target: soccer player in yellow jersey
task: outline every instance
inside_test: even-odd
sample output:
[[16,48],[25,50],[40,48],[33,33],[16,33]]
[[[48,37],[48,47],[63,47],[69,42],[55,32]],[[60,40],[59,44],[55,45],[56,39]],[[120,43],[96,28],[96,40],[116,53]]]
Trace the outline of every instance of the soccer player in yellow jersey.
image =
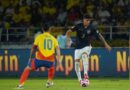
[[[30,72],[31,71],[38,69],[38,68],[43,66],[49,68],[48,71],[49,69],[48,74],[48,80],[46,86],[48,87],[53,85],[52,78],[53,80],[54,72],[54,57],[55,49],[56,49],[58,62],[56,63],[60,64],[60,51],[58,43],[56,39],[49,33],[48,29],[46,29],[45,28],[44,33],[41,34],[36,37],[32,48],[31,49],[30,56],[27,67],[24,70],[20,78],[20,82],[18,86],[16,87],[18,88],[22,88],[26,79],[27,79]],[[32,54],[35,53],[35,59],[32,59]]]

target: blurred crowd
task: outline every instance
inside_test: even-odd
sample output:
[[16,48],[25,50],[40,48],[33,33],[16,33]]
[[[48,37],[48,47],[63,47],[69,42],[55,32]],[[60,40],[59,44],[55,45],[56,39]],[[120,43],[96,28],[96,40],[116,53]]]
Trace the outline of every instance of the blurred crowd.
[[[103,28],[105,26],[125,26],[127,27],[117,28],[112,28],[113,32],[119,30],[123,31],[124,30],[129,30],[125,28],[130,26],[130,0],[0,0],[0,41],[25,41],[29,42],[29,40],[33,40],[35,36],[35,34],[39,34],[41,23],[43,23],[47,25],[62,26],[69,26],[74,25],[74,24],[82,19],[83,14],[87,14],[91,15],[94,19],[93,23],[98,25],[99,26],[101,31],[108,30]],[[69,47],[72,42],[72,41],[63,34],[57,38],[60,42],[62,40],[67,41],[61,46],[65,47],[65,46]],[[13,26],[12,30],[8,30],[6,29],[11,29]],[[5,36],[8,34],[9,32],[9,36]],[[108,31],[110,32],[110,27]],[[118,35],[114,36],[117,37],[117,36]]]
[[41,23],[42,22],[55,25],[58,26],[71,25],[75,22],[81,19],[83,14],[86,13],[91,15],[96,21],[95,23],[97,23],[101,25],[119,25],[128,26],[130,23],[129,21],[130,17],[130,1],[128,0],[85,0],[0,0],[0,27],[7,27],[5,28],[14,27],[27,27],[31,25],[37,27],[39,27]]

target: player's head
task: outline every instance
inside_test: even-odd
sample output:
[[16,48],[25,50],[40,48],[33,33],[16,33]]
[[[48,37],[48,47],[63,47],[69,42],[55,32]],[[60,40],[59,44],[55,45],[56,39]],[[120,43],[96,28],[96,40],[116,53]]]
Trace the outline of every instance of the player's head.
[[84,26],[88,26],[90,23],[92,19],[92,17],[90,15],[86,14],[84,15],[83,16],[83,24]]
[[41,27],[42,32],[48,32],[49,30],[49,25],[47,24],[41,24],[42,29]]

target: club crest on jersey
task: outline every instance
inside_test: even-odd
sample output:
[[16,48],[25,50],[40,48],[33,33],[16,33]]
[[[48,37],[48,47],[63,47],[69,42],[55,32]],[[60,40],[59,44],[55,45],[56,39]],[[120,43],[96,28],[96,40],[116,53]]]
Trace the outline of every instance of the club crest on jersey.
[[90,34],[91,31],[89,30],[87,30],[87,34]]

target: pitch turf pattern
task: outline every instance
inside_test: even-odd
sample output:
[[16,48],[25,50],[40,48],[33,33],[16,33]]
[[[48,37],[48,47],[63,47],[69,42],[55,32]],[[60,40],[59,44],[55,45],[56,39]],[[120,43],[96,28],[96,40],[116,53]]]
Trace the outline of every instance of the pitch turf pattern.
[[[45,87],[46,81],[46,79],[44,79],[40,78],[40,79],[35,78],[33,79],[28,79],[25,84],[24,89],[21,90],[130,90],[130,81],[127,79],[90,79],[90,86],[86,87],[82,87],[80,86],[78,81],[75,79],[54,79],[54,86],[50,87],[51,88],[47,88]],[[16,90],[15,87],[16,87],[18,83],[18,79],[0,79],[0,90]]]

